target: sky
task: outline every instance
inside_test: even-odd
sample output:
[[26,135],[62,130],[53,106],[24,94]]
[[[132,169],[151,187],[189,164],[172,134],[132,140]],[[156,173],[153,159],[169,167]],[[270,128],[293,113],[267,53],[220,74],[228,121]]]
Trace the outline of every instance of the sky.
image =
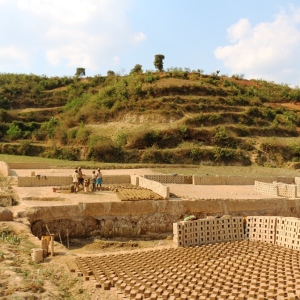
[[205,75],[220,71],[221,75],[231,76],[237,73],[247,79],[261,79],[291,86],[300,86],[300,2],[280,0],[253,0],[249,1],[233,0],[71,0],[0,0],[0,73],[20,73],[53,76],[74,76],[78,67],[85,68],[86,76],[105,75],[109,69],[121,75],[127,75],[136,64],[141,64],[144,71],[155,70],[153,62],[156,54],[164,55],[164,69],[177,68],[195,70],[202,69]]

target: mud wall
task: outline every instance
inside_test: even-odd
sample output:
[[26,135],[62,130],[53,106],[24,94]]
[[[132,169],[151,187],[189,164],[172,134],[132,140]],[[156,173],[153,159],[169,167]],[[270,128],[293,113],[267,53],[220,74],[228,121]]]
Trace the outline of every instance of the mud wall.
[[254,190],[261,193],[265,195],[274,196],[278,196],[278,188],[277,186],[270,183],[255,181]]
[[48,163],[8,163],[9,167],[12,169],[32,169],[34,171],[36,169],[49,169],[50,167]]
[[168,187],[163,184],[159,182],[150,180],[140,176],[138,178],[138,183],[141,187],[149,189],[161,196],[165,199],[169,199],[170,194],[169,189],[169,187]]
[[[59,186],[68,185],[72,184],[72,177],[70,176],[42,176],[44,175],[39,176],[17,177],[17,185],[20,187],[29,187],[50,186]],[[125,184],[130,183],[130,175],[105,175],[107,176],[103,176],[103,183],[106,184]],[[91,178],[88,176],[86,176],[86,178]]]
[[192,176],[186,176],[174,174],[172,175],[144,175],[145,178],[151,180],[156,181],[162,183],[181,184],[192,184]]
[[35,235],[40,236],[47,233],[46,224],[47,224],[51,232],[64,236],[68,228],[69,235],[74,237],[93,236],[111,237],[116,236],[125,236],[129,237],[152,232],[172,232],[173,227],[173,223],[180,221],[185,217],[193,214],[200,218],[208,216],[220,216],[224,215],[247,216],[259,215],[300,217],[300,199],[271,198],[269,199],[245,199],[241,200],[233,199],[220,200],[216,199],[194,200],[172,200],[125,202],[82,203],[74,205],[31,208],[21,215],[27,217],[32,227],[32,230]]
[[103,178],[103,184],[130,184],[131,182],[131,180],[130,175],[104,175]]
[[286,184],[278,182],[268,183],[255,181],[254,190],[266,195],[273,196],[278,196],[290,198],[295,198],[300,197],[300,185],[290,184]]
[[274,185],[277,185],[278,189],[278,195],[281,196],[289,198],[294,198],[298,197],[297,193],[298,187],[296,185],[292,184],[286,184],[278,183],[274,183]]
[[271,183],[275,181],[284,183],[289,184],[295,183],[295,178],[293,177],[274,176],[262,177],[255,177],[233,176],[193,176],[193,184],[196,185],[254,185],[255,181],[258,181],[267,183]]
[[49,186],[53,186],[68,185],[72,184],[72,177],[68,176],[38,176],[40,177],[34,176],[30,176],[32,177],[17,177],[17,183],[18,187],[32,187]]
[[0,173],[4,176],[10,176],[11,174],[10,168],[8,164],[6,162],[0,161]]

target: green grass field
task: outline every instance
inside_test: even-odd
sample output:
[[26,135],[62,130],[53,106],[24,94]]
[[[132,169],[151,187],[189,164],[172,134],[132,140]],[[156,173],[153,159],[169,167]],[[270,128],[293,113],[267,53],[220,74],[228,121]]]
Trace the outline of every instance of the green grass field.
[[217,166],[195,165],[175,165],[135,164],[126,164],[108,163],[85,161],[72,161],[35,157],[10,155],[0,154],[0,161],[4,161],[8,163],[19,162],[28,162],[39,163],[37,162],[49,163],[51,168],[72,168],[80,166],[86,169],[92,169],[99,166],[103,169],[125,169],[144,168],[148,168],[161,173],[166,174],[198,175],[240,176],[244,176],[248,177],[253,176],[300,176],[300,171],[291,169],[281,168],[273,168],[254,166],[249,166],[245,167],[241,166]]

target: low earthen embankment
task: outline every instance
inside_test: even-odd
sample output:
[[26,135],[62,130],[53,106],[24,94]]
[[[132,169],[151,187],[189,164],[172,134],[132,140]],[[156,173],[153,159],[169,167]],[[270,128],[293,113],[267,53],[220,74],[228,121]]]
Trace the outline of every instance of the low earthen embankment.
[[30,221],[32,232],[39,237],[47,233],[47,225],[51,232],[64,236],[68,233],[70,236],[77,237],[100,236],[104,237],[123,236],[130,237],[153,232],[159,233],[172,232],[172,224],[181,220],[186,216],[193,214],[198,217],[204,217],[208,215],[224,215],[229,214],[239,216],[264,215],[300,217],[300,199],[247,199],[239,200],[229,199],[179,200],[169,200],[151,201],[145,200],[128,202],[81,203],[77,205],[44,207],[34,207],[22,214],[22,217],[25,217]]

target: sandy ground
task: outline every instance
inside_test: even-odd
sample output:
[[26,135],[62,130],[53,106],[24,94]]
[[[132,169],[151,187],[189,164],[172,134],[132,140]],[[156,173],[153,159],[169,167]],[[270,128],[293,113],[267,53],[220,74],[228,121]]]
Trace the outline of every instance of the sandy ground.
[[[253,185],[242,186],[222,185],[196,185],[174,184],[167,184],[170,188],[171,197],[186,199],[265,199],[269,197],[255,191]],[[85,193],[71,194],[54,193],[52,187],[14,187],[21,200],[27,197],[56,197],[60,198],[64,205],[77,203],[80,202],[89,202],[93,201],[100,202],[120,201],[115,193],[107,191],[101,191],[93,193],[83,194]],[[102,170],[103,175],[130,175],[134,174],[139,175],[143,175],[160,174],[148,169],[115,169],[111,170]],[[72,169],[44,169],[35,171],[36,176],[38,174],[48,176],[71,176],[74,170]],[[31,176],[31,170],[12,170],[12,176]],[[84,175],[91,175],[92,170],[83,170]],[[30,204],[33,206],[35,201],[30,200]],[[59,201],[55,201],[55,205],[59,204]],[[44,204],[49,206],[49,202]]]

